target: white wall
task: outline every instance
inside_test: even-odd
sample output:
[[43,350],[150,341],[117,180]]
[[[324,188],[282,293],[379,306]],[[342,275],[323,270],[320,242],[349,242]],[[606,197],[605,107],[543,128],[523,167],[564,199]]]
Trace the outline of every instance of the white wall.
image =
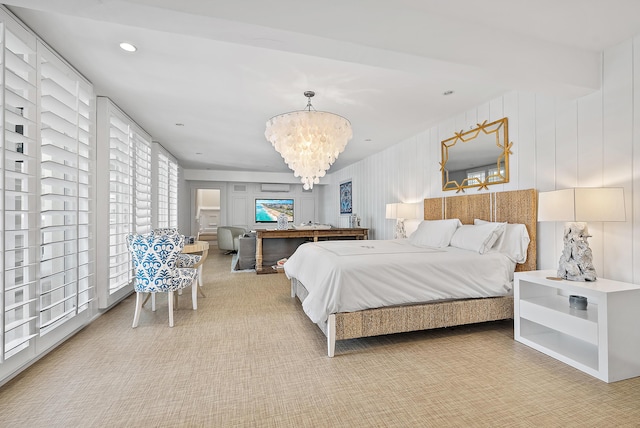
[[[195,222],[196,194],[196,189],[220,189],[220,226],[236,226],[251,230],[258,228],[275,228],[275,225],[268,225],[255,223],[255,198],[294,199],[294,223],[310,222],[318,222],[318,185],[310,191],[304,191],[300,183],[288,184],[290,190],[285,192],[274,192],[262,191],[261,186],[263,182],[251,182],[192,180],[186,180],[184,184],[185,188],[184,195],[190,195],[191,203],[186,207],[190,209],[181,219],[181,225],[186,231],[191,230],[192,235],[197,234],[197,223]],[[189,204],[188,198],[181,198],[181,203]]]
[[196,203],[198,207],[208,209],[219,209],[220,205],[220,191],[217,189],[198,189],[196,196]]
[[[509,138],[513,143],[513,154],[510,158],[510,183],[490,186],[490,191],[536,188],[541,191],[573,187],[621,186],[625,188],[626,223],[589,223],[589,229],[593,236],[590,240],[597,276],[640,283],[640,123],[640,36],[605,50],[603,58],[603,87],[597,92],[576,100],[563,100],[526,92],[512,92],[441,123],[386,150],[329,175],[330,185],[320,187],[320,221],[347,226],[347,217],[338,215],[338,184],[349,178],[353,180],[353,210],[363,219],[363,226],[372,229],[370,236],[376,239],[393,238],[394,221],[384,219],[385,204],[393,202],[416,202],[428,197],[453,196],[456,192],[442,192],[439,166],[441,141],[452,136],[454,132],[485,120],[492,121],[507,116],[509,120]],[[538,268],[543,269],[556,269],[562,246],[562,223],[538,223]],[[478,192],[471,188],[467,193]]]

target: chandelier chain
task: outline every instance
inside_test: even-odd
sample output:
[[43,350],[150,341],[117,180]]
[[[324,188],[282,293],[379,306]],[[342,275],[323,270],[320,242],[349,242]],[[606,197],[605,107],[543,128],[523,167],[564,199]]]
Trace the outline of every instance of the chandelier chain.
[[313,91],[305,91],[304,94],[308,99],[307,105],[306,107],[307,111],[311,111],[311,109],[312,107],[315,112],[315,107],[314,109],[311,103],[311,99],[315,94],[315,92]]

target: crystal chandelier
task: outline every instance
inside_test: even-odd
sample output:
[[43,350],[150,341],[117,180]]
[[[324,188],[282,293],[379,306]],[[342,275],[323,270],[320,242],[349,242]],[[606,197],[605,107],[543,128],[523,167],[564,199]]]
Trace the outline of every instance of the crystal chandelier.
[[351,123],[346,119],[338,115],[327,112],[312,111],[311,98],[316,94],[312,91],[307,91],[303,93],[308,99],[306,110],[291,112],[273,117],[266,124],[265,137],[282,156],[289,168],[293,170],[295,177],[301,177],[301,181],[305,190],[312,189],[314,184],[318,184],[320,179],[343,151],[347,143],[352,137]]

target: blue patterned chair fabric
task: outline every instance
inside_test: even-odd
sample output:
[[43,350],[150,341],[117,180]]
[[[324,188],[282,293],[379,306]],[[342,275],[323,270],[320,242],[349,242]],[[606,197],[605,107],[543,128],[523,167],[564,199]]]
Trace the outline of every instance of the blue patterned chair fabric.
[[[178,257],[184,246],[184,236],[177,234],[163,234],[159,235],[149,234],[147,235],[128,235],[126,239],[127,245],[132,255],[134,271],[134,289],[136,293],[136,306],[132,328],[137,327],[143,304],[142,294],[150,292],[152,297],[158,292],[166,292],[168,296],[169,324],[173,328],[173,313],[174,291],[192,286],[192,293],[193,309],[197,309],[197,281],[198,269],[177,267]],[[155,311],[155,299],[152,299],[152,310]]]
[[[183,254],[178,254],[177,267],[182,268],[190,268],[196,265],[200,261],[202,256],[198,255],[188,254]],[[159,236],[166,235],[179,235],[183,237],[185,236],[180,234],[176,228],[161,228],[159,229],[154,229],[150,234]]]
[[197,270],[177,267],[177,259],[184,245],[184,239],[180,234],[158,236],[152,235],[128,235],[127,243],[132,255],[135,277],[134,288],[136,292],[164,292],[175,291],[187,287],[192,284],[197,274]]

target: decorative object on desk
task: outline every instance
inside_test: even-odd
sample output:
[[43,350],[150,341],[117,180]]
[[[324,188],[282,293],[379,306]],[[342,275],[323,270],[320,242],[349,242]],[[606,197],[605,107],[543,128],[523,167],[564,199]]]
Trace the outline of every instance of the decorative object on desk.
[[347,180],[349,181],[342,182],[339,187],[340,193],[340,214],[343,215],[352,214],[352,180]]
[[272,118],[266,123],[265,137],[282,156],[287,164],[294,172],[294,176],[300,177],[305,190],[311,189],[321,178],[344,150],[347,143],[352,137],[351,123],[345,118],[332,113],[312,110],[311,98],[316,94],[312,91],[305,91],[304,96],[308,98],[306,110],[296,111],[279,115]]
[[277,222],[277,229],[280,230],[284,230],[288,229],[288,216],[284,213],[282,213],[278,215]]
[[622,188],[571,188],[567,189],[539,193],[538,214],[538,221],[565,221],[564,236],[564,247],[559,262],[558,277],[574,281],[596,281],[596,273],[592,260],[592,253],[587,240],[590,237],[586,221],[625,221],[624,193]]
[[297,230],[324,230],[331,229],[331,225],[327,224],[320,224],[308,222],[307,224],[293,225],[293,228]]
[[571,309],[585,310],[587,309],[588,301],[586,297],[577,295],[570,295],[569,298],[569,305]]
[[386,204],[386,219],[396,219],[396,224],[394,236],[395,239],[399,239],[406,238],[406,232],[404,222],[405,219],[412,219],[416,217],[415,212],[415,207],[413,204],[401,203],[394,203],[390,204]]
[[355,228],[360,227],[360,219],[355,213],[349,216],[349,228]]

